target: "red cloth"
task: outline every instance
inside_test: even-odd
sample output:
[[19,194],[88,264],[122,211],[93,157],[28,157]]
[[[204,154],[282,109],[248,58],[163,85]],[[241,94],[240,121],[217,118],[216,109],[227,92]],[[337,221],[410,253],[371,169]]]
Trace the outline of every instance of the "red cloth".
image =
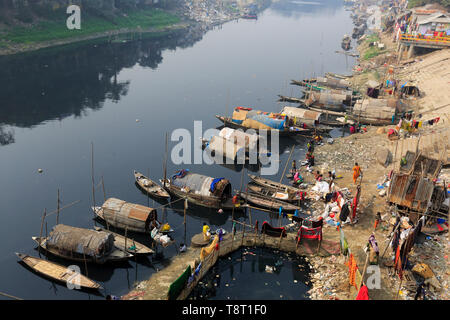
[[368,289],[366,285],[363,285],[360,289],[356,298],[356,300],[369,300]]
[[299,242],[302,238],[311,239],[317,239],[320,241],[322,238],[322,227],[312,228],[307,228],[303,226],[301,226],[298,232],[297,236]]

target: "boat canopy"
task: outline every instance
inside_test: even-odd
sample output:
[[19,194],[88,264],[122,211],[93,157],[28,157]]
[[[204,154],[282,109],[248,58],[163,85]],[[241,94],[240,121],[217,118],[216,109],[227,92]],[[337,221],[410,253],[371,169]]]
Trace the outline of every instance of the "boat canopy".
[[199,195],[206,196],[212,196],[221,197],[231,195],[231,185],[228,179],[222,178],[215,178],[193,173],[187,170],[180,170],[177,174],[173,175],[171,183],[175,186],[181,189],[185,189],[186,192],[192,192]]
[[238,129],[228,128],[230,127],[225,127],[219,132],[219,136],[237,145],[238,146],[247,149],[245,150],[252,149],[256,150],[258,142],[261,136],[254,134],[250,134]]
[[390,120],[399,113],[403,112],[405,110],[405,106],[400,99],[393,98],[387,99],[379,99],[367,98],[363,100],[357,100],[354,106],[353,111],[353,116],[360,116],[366,118],[378,119],[383,120]]
[[330,91],[323,91],[319,92],[311,92],[308,97],[308,99],[304,103],[308,106],[315,104],[328,105],[332,105],[341,106],[347,99],[347,95],[345,94],[341,94],[333,93]]
[[133,231],[144,232],[148,231],[148,228],[151,221],[156,218],[156,209],[155,209],[137,204],[130,203],[116,198],[109,198],[102,205],[104,219],[110,224],[116,227]]
[[242,147],[220,136],[213,136],[209,143],[207,147],[213,152],[214,156],[221,156],[225,158],[229,159],[233,161],[237,158],[241,158],[244,159],[245,155],[245,147]]
[[66,254],[73,256],[74,254],[78,257],[83,257],[83,255],[94,258],[97,261],[101,260],[114,249],[114,236],[110,233],[74,227],[61,224],[54,226],[48,237],[46,244],[48,249],[55,249]]
[[323,114],[319,112],[309,110],[300,108],[294,107],[285,106],[282,110],[281,112],[282,114],[286,114],[291,121],[295,124],[293,125],[300,125],[304,123],[308,125],[315,125],[317,120],[317,123],[320,123],[321,118]]
[[348,81],[347,81],[343,79],[339,79],[327,77],[317,77],[316,79],[317,81],[315,82],[319,85],[327,86],[333,88],[339,88],[346,89],[352,86],[351,85]]
[[232,122],[236,123],[248,128],[259,129],[273,130],[274,129],[281,130],[284,128],[286,120],[286,116],[282,115],[282,114],[266,112],[254,110],[250,108],[237,107],[234,111],[232,118]]

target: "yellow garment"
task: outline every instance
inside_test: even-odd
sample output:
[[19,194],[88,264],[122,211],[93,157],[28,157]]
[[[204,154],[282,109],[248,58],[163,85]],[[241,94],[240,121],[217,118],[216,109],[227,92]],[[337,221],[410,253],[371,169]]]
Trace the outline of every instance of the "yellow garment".
[[200,253],[200,257],[201,261],[202,261],[214,251],[215,249],[216,244],[219,242],[219,238],[217,234],[214,238],[213,242],[207,247],[202,248]]
[[171,228],[169,224],[167,223],[163,225],[160,230],[163,231],[170,231]]
[[210,229],[211,228],[207,225],[204,225],[203,228],[203,233],[206,234]]
[[209,232],[210,228],[208,225],[204,225],[203,228],[203,236],[205,241],[209,241],[210,237],[211,237]]
[[421,128],[422,126],[422,121],[419,121],[418,128]]

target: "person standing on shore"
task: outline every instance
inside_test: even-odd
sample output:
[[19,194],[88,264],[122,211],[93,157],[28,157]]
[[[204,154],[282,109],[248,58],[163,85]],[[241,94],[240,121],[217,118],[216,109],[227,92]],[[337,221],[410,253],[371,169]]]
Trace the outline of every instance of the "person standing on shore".
[[353,168],[353,181],[355,185],[356,183],[356,182],[359,176],[362,175],[362,171],[360,167],[357,162],[355,162],[355,166]]

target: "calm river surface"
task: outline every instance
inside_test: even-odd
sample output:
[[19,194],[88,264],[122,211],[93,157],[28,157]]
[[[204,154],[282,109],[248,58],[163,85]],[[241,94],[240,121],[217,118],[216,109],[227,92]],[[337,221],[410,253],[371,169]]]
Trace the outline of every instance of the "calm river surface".
[[[280,111],[283,105],[277,103],[277,94],[299,96],[299,87],[289,85],[290,80],[320,75],[325,72],[348,73],[355,62],[352,58],[337,53],[343,34],[351,34],[353,25],[340,0],[323,0],[316,3],[296,1],[277,2],[258,15],[258,20],[240,20],[227,23],[204,34],[192,30],[161,38],[110,44],[101,42],[74,45],[27,54],[0,58],[0,238],[0,291],[26,299],[104,299],[99,296],[71,290],[43,279],[17,263],[15,251],[38,256],[31,237],[39,235],[43,210],[52,211],[56,209],[57,189],[60,189],[62,206],[77,200],[81,202],[60,212],[60,223],[88,228],[98,225],[92,215],[91,141],[94,145],[95,202],[98,206],[104,201],[100,182],[103,176],[107,196],[147,205],[147,197],[135,186],[132,170],[136,169],[156,180],[162,178],[166,134],[178,128],[185,128],[192,132],[195,120],[201,120],[203,129],[219,127],[221,123],[213,115],[230,114],[234,106],[250,106],[267,111]],[[123,295],[127,293],[136,281],[147,279],[157,269],[163,268],[176,253],[176,248],[172,246],[163,251],[163,255],[112,266],[88,265],[88,275],[103,285],[105,294]],[[219,227],[231,230],[230,215],[190,206],[187,219],[187,240],[200,231],[204,221],[214,230]],[[230,178],[234,189],[240,188],[242,170],[216,165],[184,165],[194,171],[205,175]],[[180,202],[167,210],[158,209],[158,217],[168,222],[175,229],[174,236],[181,243],[184,235],[182,206]],[[288,155],[285,151],[293,142],[297,143],[293,159],[302,159],[304,155],[304,140],[281,140],[282,153],[279,174],[270,178],[279,179]],[[266,212],[252,212],[253,218],[262,221],[270,218]],[[57,220],[54,214],[47,218],[48,233]],[[169,158],[168,175],[183,167],[174,165]],[[49,258],[65,265],[71,265],[69,261]],[[150,199],[150,207],[162,205]],[[176,142],[169,142],[169,152]],[[255,284],[255,290],[264,289]],[[138,240],[147,241],[143,235]]]

